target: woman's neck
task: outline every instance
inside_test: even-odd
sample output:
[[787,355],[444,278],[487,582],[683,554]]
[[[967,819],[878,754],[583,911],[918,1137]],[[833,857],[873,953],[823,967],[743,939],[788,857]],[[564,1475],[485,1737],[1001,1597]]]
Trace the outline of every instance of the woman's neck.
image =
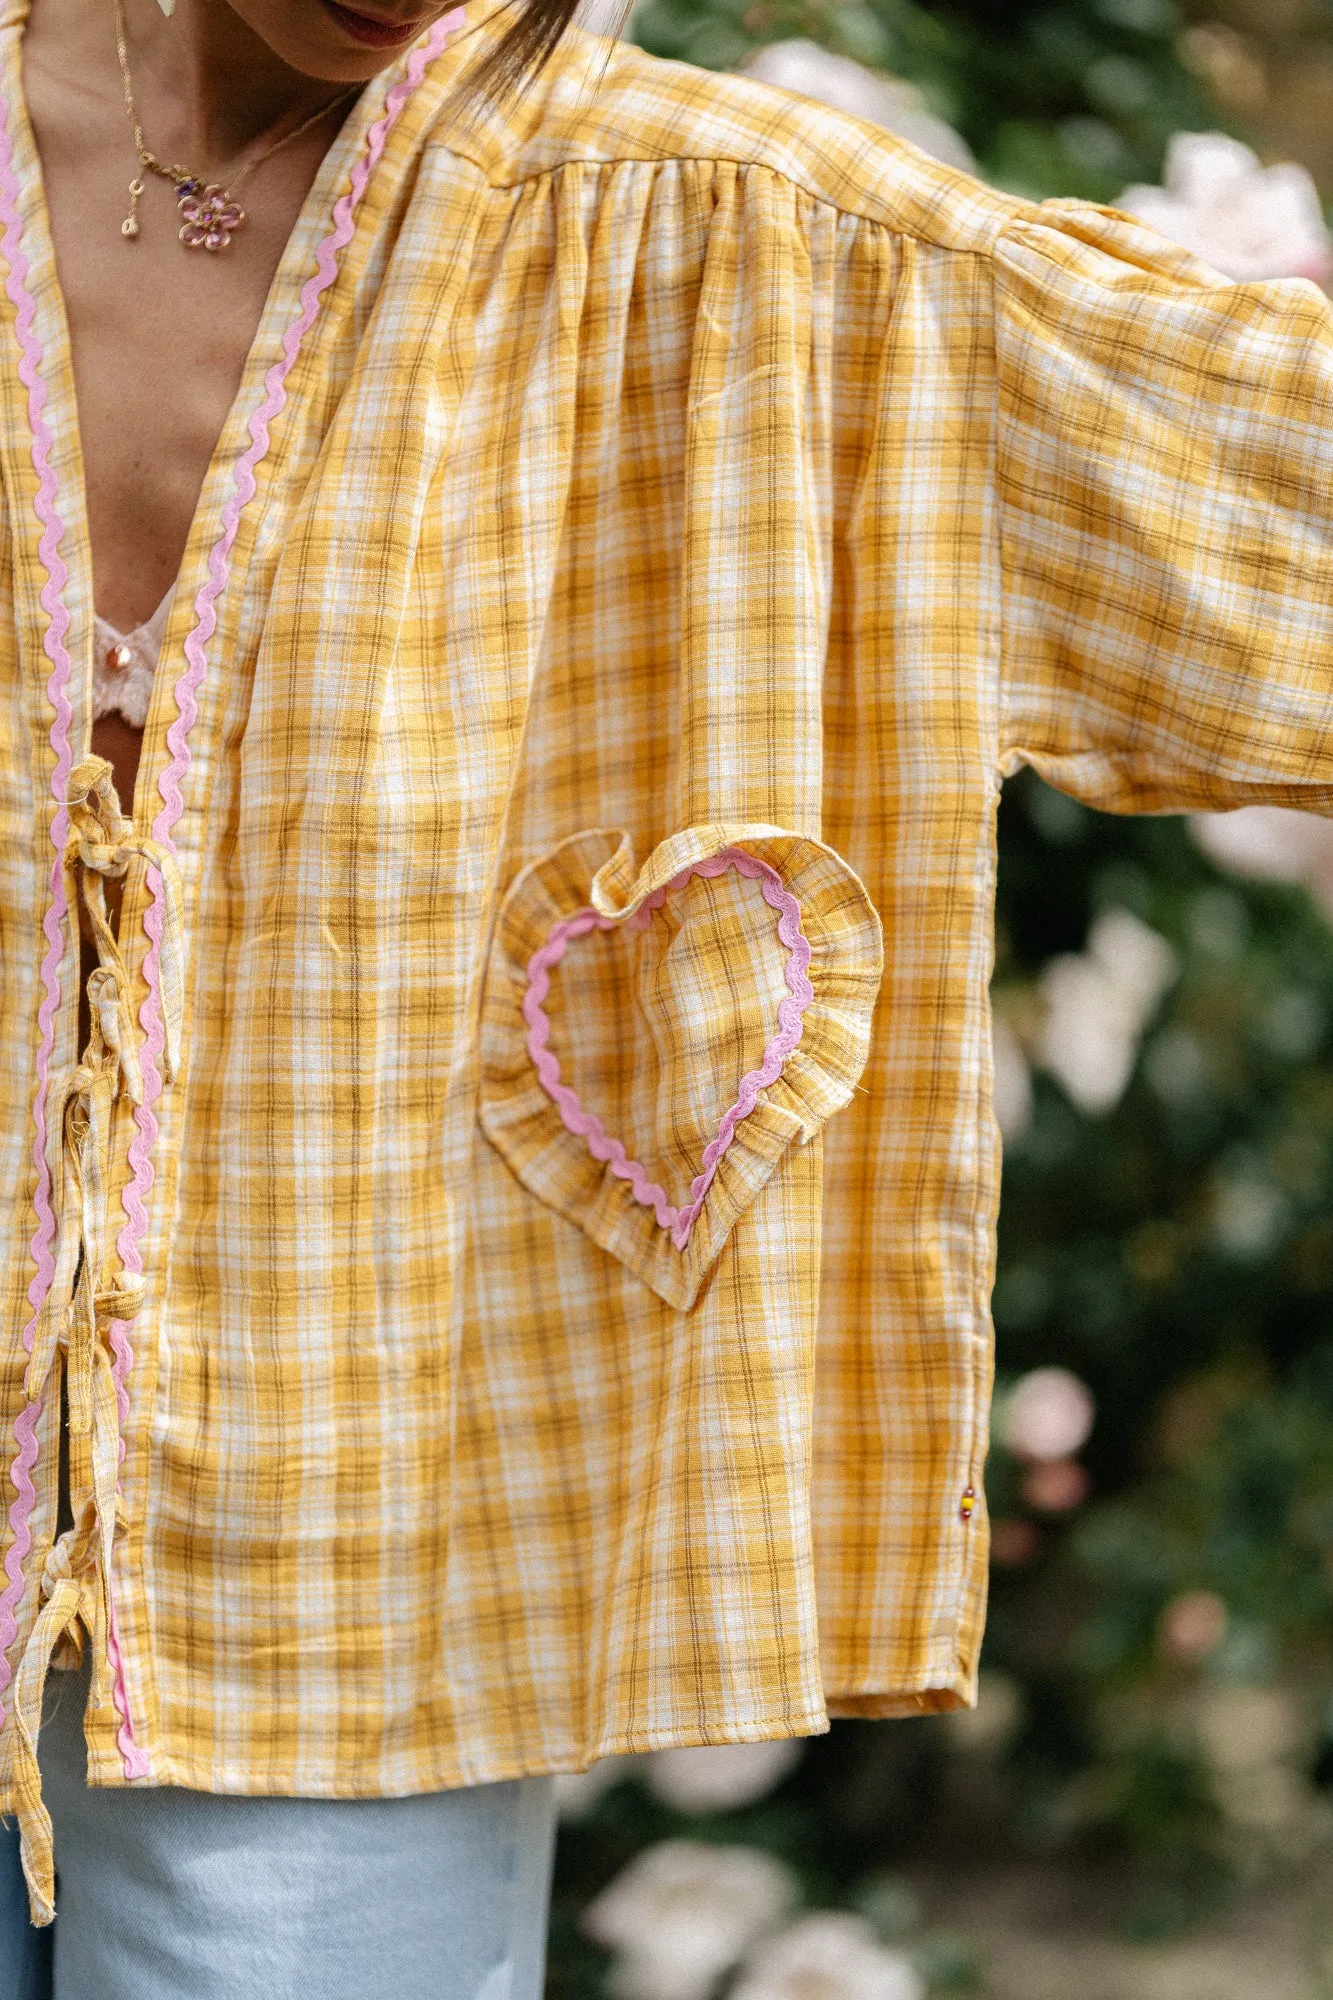
[[[180,0],[170,21],[163,17],[156,0],[123,0],[127,50],[146,144],[162,159],[178,161],[207,176],[222,175],[273,128],[299,120],[336,95],[336,86],[304,76],[287,66],[224,0]],[[122,96],[112,0],[32,0],[26,59],[42,64],[58,63],[66,78],[74,76],[97,98]]]
[[[73,366],[95,605],[123,630],[144,621],[177,574],[201,491],[241,380],[276,272],[338,126],[338,110],[271,155],[240,184],[245,212],[232,240],[216,253],[183,240],[181,198],[169,180],[138,167],[117,62],[113,0],[33,0],[21,50],[24,88],[37,148]],[[240,163],[266,147],[259,124],[284,108],[271,55],[230,34],[224,0],[180,0],[174,19],[164,21],[153,0],[126,0],[127,21],[138,38],[130,62],[146,144],[159,159],[234,187]],[[300,86],[327,104],[339,85],[302,76]],[[123,230],[132,199],[139,231]],[[239,0],[253,14],[270,0]]]

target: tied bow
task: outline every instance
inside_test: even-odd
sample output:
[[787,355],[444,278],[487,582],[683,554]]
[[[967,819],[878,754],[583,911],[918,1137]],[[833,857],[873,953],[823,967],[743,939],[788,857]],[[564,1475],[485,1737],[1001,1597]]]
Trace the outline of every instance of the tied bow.
[[158,968],[164,1030],[164,1073],[170,1083],[179,1071],[184,982],[182,888],[174,855],[169,848],[148,836],[137,834],[121,811],[109,762],[90,755],[71,772],[66,798],[72,830],[65,846],[64,863],[70,907],[81,905],[87,914],[104,980],[95,996],[90,981],[89,1002],[102,1008],[104,1038],[117,1049],[131,1102],[141,1102],[142,1084],[137,1051],[137,1031],[130,1005],[131,986],[106,906],[105,882],[109,878],[126,878],[134,865],[156,871],[161,885],[162,929]]
[[52,1920],[54,1885],[50,1819],[43,1802],[36,1750],[45,1680],[57,1647],[81,1649],[83,1626],[93,1645],[92,1703],[101,1706],[112,1613],[111,1576],[115,1536],[124,1528],[124,1507],[118,1491],[121,1442],[109,1329],[136,1316],[143,1302],[146,1280],[136,1272],[107,1273],[111,1257],[109,1209],[114,1111],[122,1096],[136,1107],[144,1101],[139,1029],[132,1010],[132,982],[107,910],[106,883],[142,868],[161,913],[158,977],[164,1033],[163,1070],[169,1083],[179,1072],[183,999],[183,899],[172,851],[136,831],[121,811],[109,762],[92,755],[74,767],[65,795],[71,826],[62,859],[69,908],[85,913],[99,962],[88,978],[89,1037],[80,1061],[50,1085],[47,1102],[47,1158],[56,1228],[53,1276],[38,1315],[25,1376],[25,1393],[32,1402],[42,1395],[63,1351],[68,1404],[72,1493],[84,1495],[77,1526],[56,1539],[44,1566],[38,1614],[15,1675],[14,1785],[22,1855],[34,1923]]
[[[40,1588],[38,1615],[15,1676],[13,1704],[15,1729],[12,1775],[22,1863],[29,1889],[31,1914],[35,1924],[49,1924],[54,1916],[54,1866],[52,1824],[43,1798],[37,1751],[44,1687],[53,1656],[62,1642],[71,1642],[76,1661],[82,1650],[81,1624],[89,1630],[93,1650],[90,1701],[97,1708],[105,1701],[105,1663],[109,1615],[104,1563],[98,1548],[104,1537],[90,1496],[78,1524],[56,1539],[45,1561]],[[121,1518],[119,1502],[112,1528]],[[114,1392],[107,1377],[114,1409]]]

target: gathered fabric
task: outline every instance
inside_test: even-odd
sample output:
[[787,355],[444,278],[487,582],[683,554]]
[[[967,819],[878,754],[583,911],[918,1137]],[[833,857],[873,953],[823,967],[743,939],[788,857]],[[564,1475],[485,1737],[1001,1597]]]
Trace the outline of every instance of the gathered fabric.
[[[326,158],[283,258],[200,501],[163,637],[134,798],[118,802],[89,746],[96,628],[70,346],[20,75],[21,0],[0,19],[0,1035],[0,1402],[8,1482],[0,1591],[0,1804],[22,1812],[34,1913],[47,1913],[52,1879],[31,1750],[51,1648],[92,1646],[89,1784],[380,1798],[581,1767],[611,1753],[817,1733],[836,1715],[909,1715],[973,1701],[988,1568],[984,1492],[997,1156],[987,1005],[999,785],[1022,764],[1100,809],[1181,812],[1265,801],[1332,811],[1333,324],[1308,283],[1233,285],[1114,211],[998,193],[827,107],[572,31],[535,87],[502,107],[459,94],[508,17],[490,0],[448,14],[362,95]],[[72,1530],[56,1535],[59,1380],[70,1391]],[[88,1047],[77,1052],[80,926],[97,941]],[[124,882],[116,936],[104,921],[107,877]]]

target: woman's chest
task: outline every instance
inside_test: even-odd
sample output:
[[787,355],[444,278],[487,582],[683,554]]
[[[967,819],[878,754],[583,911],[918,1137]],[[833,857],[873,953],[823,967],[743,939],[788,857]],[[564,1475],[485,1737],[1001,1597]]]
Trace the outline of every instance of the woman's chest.
[[[243,374],[274,275],[322,155],[296,146],[266,168],[228,245],[219,251],[189,247],[181,238],[182,217],[173,185],[137,165],[127,126],[98,101],[90,106],[45,69],[30,65],[25,79],[57,272],[65,310],[76,393],[96,602],[100,615],[125,631],[149,618],[177,575],[201,489]],[[123,231],[133,205],[135,234]],[[130,180],[143,188],[132,204]]]
[[[277,165],[253,219],[248,215],[222,251],[187,245],[175,189],[163,178],[137,168],[123,123],[88,111],[76,120],[61,84],[41,67],[32,68],[29,106],[43,171],[43,190],[66,319],[76,396],[94,597],[99,616],[124,633],[148,620],[178,576],[202,486],[238,389],[267,294],[316,163],[295,159],[290,174]],[[129,809],[142,745],[142,727],[114,711],[93,721],[92,749],[112,762],[119,796]]]
[[96,603],[102,615],[123,630],[148,619],[177,575],[203,482],[239,384],[282,244],[252,243],[230,263],[226,253],[189,252],[178,240],[170,188],[160,190],[166,201],[142,202],[145,235],[131,242],[119,235],[119,199],[84,205],[78,188],[57,171],[49,192],[53,237],[66,308],[77,398]]

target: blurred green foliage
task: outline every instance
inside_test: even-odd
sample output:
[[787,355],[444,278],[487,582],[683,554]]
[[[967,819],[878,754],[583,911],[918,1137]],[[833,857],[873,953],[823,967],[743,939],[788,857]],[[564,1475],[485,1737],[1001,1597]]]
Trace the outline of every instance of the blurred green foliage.
[[963,133],[989,180],[1036,198],[1057,193],[1111,201],[1130,180],[1156,179],[1167,139],[1178,130],[1218,129],[1219,111],[1175,54],[1181,24],[1173,0],[958,0],[958,4],[923,7],[914,0],[643,0],[633,16],[633,37],[651,52],[715,69],[733,68],[756,46],[799,36],[916,84],[933,110]]
[[[838,1725],[771,1796],[745,1811],[690,1818],[665,1806],[629,1774],[562,1842],[550,1992],[576,2000],[598,1993],[600,1956],[577,1933],[583,1902],[645,1846],[678,1836],[762,1846],[798,1870],[810,1906],[855,1908],[910,1948],[934,1995],[980,1990],[981,1970],[965,1939],[922,1928],[901,1870],[945,1868],[964,1840],[969,1853],[1042,1855],[1098,1873],[1130,1935],[1157,1939],[1210,1914],[1238,1882],[1302,1858],[1325,1836],[1323,1791],[1333,1777],[1333,930],[1303,890],[1221,876],[1178,819],[1115,819],[1089,811],[1026,775],[1008,785],[1001,812],[996,1003],[1014,1020],[1034,1012],[1042,973],[1058,955],[1080,951],[1099,911],[1129,908],[1176,949],[1181,973],[1143,1039],[1132,1081],[1113,1111],[1083,1116],[1050,1077],[1035,1072],[1031,1123],[1007,1144],[996,1299],[999,1387],[1043,1364],[1072,1368],[1095,1393],[1098,1419],[1082,1458],[1092,1483],[1085,1503],[1054,1513],[1024,1501],[1024,1466],[997,1443],[987,1479],[997,1544],[985,1670],[1013,1712],[974,1733],[954,1719]],[[1184,1600],[1220,1605],[1225,1629],[1184,1659],[1163,1646],[1163,1619]]]
[[[1023,776],[1007,785],[1001,811],[995,1004],[1032,1052],[1047,967],[1082,949],[1099,912],[1128,909],[1172,945],[1180,973],[1143,1036],[1130,1084],[1112,1111],[1090,1117],[1036,1066],[1030,1123],[1007,1141],[995,1305],[1000,1390],[1029,1370],[1053,1363],[1077,1373],[1096,1397],[1086,1499],[1057,1511],[1033,1502],[1025,1466],[997,1444],[987,1480],[998,1548],[979,1717],[837,1726],[769,1796],[747,1810],[690,1818],[655,1797],[633,1768],[562,1836],[553,1920],[549,1995],[584,2000],[606,1991],[605,1959],[579,1931],[580,1909],[640,1851],[670,1836],[762,1846],[797,1870],[809,1906],[856,1909],[913,1958],[932,1995],[980,1992],[985,1974],[965,1936],[923,1925],[908,1876],[970,1856],[1027,1854],[1096,1872],[1131,1935],[1159,1938],[1209,1914],[1238,1882],[1299,1861],[1328,1837],[1325,1795],[1333,1776],[1333,930],[1303,890],[1221,875],[1178,819],[1110,819]],[[1021,192],[1111,199],[1130,178],[1156,178],[1169,134],[1226,123],[1175,56],[1178,23],[1170,0],[981,0],[928,7],[900,0],[643,0],[631,32],[650,51],[724,69],[761,43],[800,35],[919,84],[931,107],[962,130],[988,176]]]
[[[1212,1695],[1228,1688],[1282,1688],[1290,1735],[1266,1760],[1290,1773],[1285,1806],[1268,1831],[1279,1850],[1300,1847],[1320,1819],[1312,1786],[1332,1773],[1318,1724],[1333,1665],[1333,931],[1303,889],[1220,877],[1178,819],[1109,820],[1025,777],[1009,787],[1003,809],[996,1003],[1023,1003],[1053,955],[1078,949],[1098,909],[1127,906],[1176,948],[1182,973],[1143,1041],[1131,1086],[1111,1113],[1082,1117],[1050,1078],[1036,1075],[1031,1126],[1007,1146],[995,1302],[1000,1369],[1011,1374],[1054,1361],[1071,1368],[1094,1390],[1099,1418],[1084,1454],[1094,1498],[1068,1518],[1034,1519],[1023,1560],[995,1570],[987,1658],[1027,1689],[1027,1729],[1010,1760],[1029,1826],[1111,1834],[1143,1865],[1142,1905],[1184,1919],[1263,1857],[1264,1842],[1223,1808],[1197,1724]],[[1225,1628],[1181,1657],[1164,1640],[1164,1618],[1185,1599],[1216,1600]],[[1016,1467],[1000,1448],[988,1482],[993,1509],[1023,1515]]]

